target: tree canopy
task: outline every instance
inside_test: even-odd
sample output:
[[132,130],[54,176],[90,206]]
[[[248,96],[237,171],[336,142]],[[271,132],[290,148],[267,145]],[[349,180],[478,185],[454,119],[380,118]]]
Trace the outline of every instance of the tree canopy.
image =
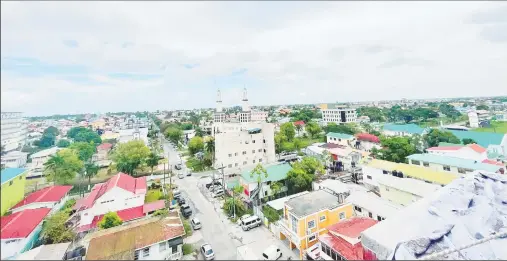
[[324,129],[326,133],[333,132],[338,133],[342,133],[346,134],[353,135],[359,132],[359,130],[356,124],[352,123],[341,124],[337,125],[336,123],[329,122]]
[[437,129],[431,129],[425,136],[424,134],[424,139],[430,148],[431,147],[438,146],[439,143],[442,142],[452,143],[459,144],[461,143],[460,139],[450,132]]
[[100,229],[106,229],[118,226],[122,224],[123,222],[116,212],[107,212],[103,217],[97,224]]
[[111,158],[115,162],[118,171],[124,172],[130,175],[134,175],[136,170],[141,164],[145,162],[151,151],[145,144],[142,140],[135,140],[119,144],[116,148],[112,154]]
[[280,132],[288,141],[292,141],[295,136],[296,133],[295,128],[292,122],[288,122],[280,125]]
[[202,138],[198,136],[194,136],[188,143],[188,150],[191,155],[195,155],[196,153],[201,152],[204,150],[204,143],[203,138]]
[[380,138],[382,149],[373,148],[372,151],[373,156],[376,158],[393,162],[402,163],[407,162],[406,157],[413,154],[417,152],[416,144],[414,144],[409,137],[387,137],[381,136]]
[[318,124],[314,122],[308,122],[305,127],[306,131],[310,136],[312,138],[321,133],[322,131],[322,130]]
[[165,137],[177,145],[178,144],[182,141],[183,137],[183,132],[181,129],[177,128],[167,128],[165,131]]
[[292,164],[292,169],[288,173],[287,177],[287,181],[289,185],[289,189],[294,193],[300,192],[302,191],[311,189],[312,182],[315,180],[316,176],[320,175],[325,173],[325,169],[321,162],[317,159],[313,157],[304,157],[301,162],[296,162]]
[[72,139],[76,142],[85,142],[89,143],[93,142],[96,146],[102,143],[102,141],[99,135],[91,129],[83,127],[72,127],[67,133],[67,137],[71,138]]
[[86,162],[90,161],[93,155],[96,151],[96,147],[92,141],[92,143],[82,142],[75,142],[70,145],[69,149],[75,150],[78,155],[79,159],[84,162]]
[[310,122],[313,118],[319,118],[323,117],[316,111],[305,108],[298,111],[294,111],[290,114],[291,120],[292,121],[302,121],[306,123]]
[[464,138],[463,140],[462,138],[462,143],[465,145],[471,144],[475,144],[478,143],[474,140],[469,138]]
[[66,148],[70,146],[70,141],[69,141],[65,139],[60,139],[56,144],[57,147],[62,148]]
[[44,162],[44,174],[47,180],[55,182],[57,184],[67,184],[74,179],[76,175],[83,167],[83,161],[79,160],[78,156],[76,152],[70,149],[62,149],[56,153],[56,155],[51,156],[45,164]]
[[47,218],[43,224],[40,238],[43,244],[54,244],[68,242],[72,241],[75,237],[75,233],[69,228],[65,224],[69,217],[69,210],[64,210],[55,213]]

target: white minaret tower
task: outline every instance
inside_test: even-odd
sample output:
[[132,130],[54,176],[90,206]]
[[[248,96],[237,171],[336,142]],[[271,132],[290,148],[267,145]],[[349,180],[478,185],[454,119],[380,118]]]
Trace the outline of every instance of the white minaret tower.
[[221,95],[221,92],[219,88],[217,92],[216,108],[216,112],[222,112],[223,110]]
[[246,88],[244,88],[243,92],[242,107],[242,111],[245,112],[250,112],[250,108],[248,103],[247,92]]

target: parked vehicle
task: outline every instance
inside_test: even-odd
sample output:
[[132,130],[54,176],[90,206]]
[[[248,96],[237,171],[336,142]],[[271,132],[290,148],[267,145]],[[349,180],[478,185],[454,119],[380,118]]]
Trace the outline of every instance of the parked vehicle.
[[202,228],[202,226],[200,220],[198,218],[194,218],[191,220],[191,224],[194,230],[197,230]]
[[215,254],[210,244],[206,243],[207,244],[203,244],[200,249],[201,249],[201,253],[203,254],[205,260],[211,260],[215,258]]
[[223,190],[223,188],[221,184],[217,185],[210,186],[209,190],[212,192],[218,191],[219,190]]
[[262,223],[261,219],[257,216],[253,215],[253,216],[247,218],[241,221],[241,226],[244,231],[247,231],[253,228],[260,226]]
[[241,225],[241,222],[246,219],[252,216],[250,214],[246,214],[242,216],[237,220],[237,224],[240,225]]
[[221,180],[217,180],[219,179],[215,180],[211,182],[206,184],[206,188],[209,189],[210,189],[211,186],[221,185],[222,184]]
[[186,203],[186,201],[183,197],[179,197],[177,200],[177,201],[180,206]]
[[189,205],[185,203],[185,204],[180,205],[182,215],[186,218],[188,218],[192,215],[192,211]]
[[213,191],[212,197],[213,195],[213,198],[219,197],[223,195],[224,195],[224,190],[222,189],[217,189],[214,193]]
[[181,197],[181,191],[178,190],[178,189],[174,189],[176,190],[173,190],[173,198],[175,199],[179,199],[177,198]]
[[177,170],[181,170],[182,169],[182,165],[179,163],[175,165],[175,169]]
[[193,175],[192,174],[189,170],[186,175],[189,176]]
[[278,260],[282,255],[282,253],[279,247],[275,245],[270,245],[263,253],[262,255],[265,261],[266,260]]
[[178,176],[179,179],[183,179],[185,176],[183,173],[179,173]]

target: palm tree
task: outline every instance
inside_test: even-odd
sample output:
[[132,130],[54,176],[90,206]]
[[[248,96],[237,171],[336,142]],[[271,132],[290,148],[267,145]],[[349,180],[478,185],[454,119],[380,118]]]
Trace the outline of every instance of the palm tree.
[[252,178],[256,177],[257,183],[257,187],[259,191],[258,194],[258,199],[260,199],[261,189],[261,184],[263,177],[266,178],[268,178],[268,174],[265,168],[259,163],[251,172],[250,175]]
[[98,172],[100,168],[99,166],[93,163],[89,162],[85,164],[84,168],[85,172],[84,176],[88,178],[89,183],[89,187],[91,184],[91,178],[98,174]]
[[299,153],[301,149],[303,146],[302,142],[300,138],[295,138],[293,142],[294,149]]
[[211,155],[212,159],[212,166],[214,165],[215,155],[215,142],[214,138],[211,138],[207,140],[205,144],[205,151]]
[[232,191],[234,207],[234,219],[236,216],[236,202],[235,195],[237,194],[241,194],[243,192],[243,188],[242,186],[238,184],[237,186],[233,187]]
[[53,176],[53,181],[56,182],[56,176],[59,168],[63,167],[65,163],[64,158],[61,156],[57,154],[53,155],[51,155],[49,159],[43,164],[44,168],[44,173],[49,176]]
[[299,136],[301,129],[302,131],[302,125],[300,124],[296,124],[295,127],[298,133]]
[[159,156],[153,151],[152,151],[147,158],[146,161],[147,167],[148,165],[151,169],[151,173],[153,176],[153,171],[155,166],[158,166],[159,160]]

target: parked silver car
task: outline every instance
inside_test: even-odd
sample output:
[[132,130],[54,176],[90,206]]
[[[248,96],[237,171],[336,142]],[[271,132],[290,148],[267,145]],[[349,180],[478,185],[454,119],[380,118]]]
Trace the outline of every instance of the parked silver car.
[[200,249],[201,249],[201,253],[202,253],[206,261],[207,260],[211,260],[215,258],[215,254],[211,247],[211,245],[207,243],[206,243],[202,245]]
[[194,230],[197,230],[202,228],[202,225],[199,219],[198,218],[194,218],[191,220],[191,224]]

